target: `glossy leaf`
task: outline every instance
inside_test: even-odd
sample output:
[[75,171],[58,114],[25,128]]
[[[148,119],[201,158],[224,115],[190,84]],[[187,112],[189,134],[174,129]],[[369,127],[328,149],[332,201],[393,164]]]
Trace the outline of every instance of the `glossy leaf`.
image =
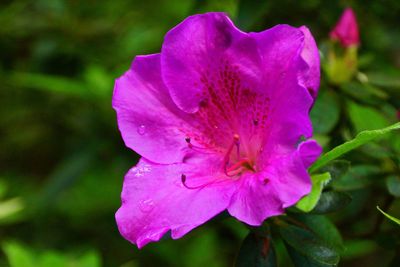
[[304,224],[317,236],[322,240],[340,252],[344,249],[343,245],[343,241],[341,235],[339,231],[334,224],[327,216],[323,215],[301,214],[294,214],[293,217],[297,220]]
[[334,264],[328,264],[319,262],[298,252],[298,251],[293,248],[289,246],[287,246],[287,250],[290,256],[295,267],[322,267],[337,266]]
[[238,255],[236,260],[235,267],[273,267],[277,266],[275,251],[273,245],[272,240],[268,237],[261,237],[252,232],[250,232],[245,239],[242,244]]
[[[339,254],[330,246],[311,232],[305,229],[296,226],[290,225],[285,225],[280,227],[280,233],[283,239],[290,249],[291,248],[295,250],[295,254],[289,252],[296,266],[335,266],[339,261]],[[311,265],[305,265],[306,263]]]
[[332,182],[347,174],[350,169],[350,162],[345,160],[333,160],[335,161],[331,161],[329,164],[322,168],[321,169],[322,172],[328,172],[330,173]]
[[344,175],[338,178],[333,180],[331,184],[334,189],[339,190],[354,190],[358,189],[363,188],[372,184],[376,177],[374,176],[380,174],[381,170],[378,166],[370,165],[357,165],[350,168],[350,170]]
[[316,206],[321,195],[321,193],[324,187],[329,181],[331,178],[330,174],[327,171],[326,173],[313,175],[311,176],[312,184],[312,188],[311,193],[301,199],[296,205],[297,208],[305,212],[309,212],[310,211]]
[[340,145],[334,148],[330,151],[321,156],[311,167],[308,171],[313,172],[324,166],[331,161],[339,157],[348,152],[357,148],[362,145],[367,143],[392,131],[400,129],[400,122],[397,123],[385,128],[376,130],[370,130],[364,131],[358,134],[355,138]]
[[332,191],[328,191],[330,192],[326,192],[322,193],[319,201],[315,207],[311,212],[311,213],[318,214],[323,214],[337,211],[343,208],[348,205],[351,201],[351,197],[347,194],[342,192]]

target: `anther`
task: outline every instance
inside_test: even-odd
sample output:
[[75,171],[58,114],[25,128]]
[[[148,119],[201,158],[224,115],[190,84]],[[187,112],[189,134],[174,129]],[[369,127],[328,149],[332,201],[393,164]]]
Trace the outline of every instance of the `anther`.
[[191,138],[189,137],[185,137],[185,140],[188,145],[189,148],[192,148],[193,147],[191,143]]
[[185,136],[185,141],[190,149],[191,149],[197,152],[207,154],[210,152],[205,148],[204,148],[197,146],[193,145],[191,141],[191,138],[187,136],[186,138]]
[[234,146],[236,146],[237,157],[238,161],[240,157],[240,149],[239,142],[240,138],[238,134],[234,134],[233,138],[233,142],[229,146],[224,158],[224,166],[226,166],[230,163],[229,162],[230,155]]

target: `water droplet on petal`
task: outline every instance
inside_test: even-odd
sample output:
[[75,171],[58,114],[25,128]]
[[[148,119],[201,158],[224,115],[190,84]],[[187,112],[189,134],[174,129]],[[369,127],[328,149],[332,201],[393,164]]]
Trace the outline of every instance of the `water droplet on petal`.
[[137,166],[133,167],[130,171],[132,172],[135,177],[142,177],[147,173],[151,171],[151,166],[149,165],[140,165],[142,166]]
[[141,135],[144,135],[146,131],[146,129],[145,125],[141,125],[137,128],[137,132]]
[[139,205],[139,209],[143,212],[150,212],[154,207],[154,203],[152,199],[148,199],[146,200],[140,201]]

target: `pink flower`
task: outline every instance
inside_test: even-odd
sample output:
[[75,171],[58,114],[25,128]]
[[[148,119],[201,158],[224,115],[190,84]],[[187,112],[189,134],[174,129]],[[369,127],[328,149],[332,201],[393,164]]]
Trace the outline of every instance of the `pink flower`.
[[352,9],[350,8],[346,8],[343,13],[338,23],[330,33],[330,38],[333,40],[337,40],[345,47],[356,45],[356,46],[360,44],[359,36],[359,32],[356,17]]
[[122,205],[116,214],[119,230],[123,236],[140,248],[152,241],[157,241],[169,230],[173,239],[179,238],[224,210],[249,225],[260,225],[266,218],[282,214],[285,208],[293,205],[302,197],[310,192],[311,184],[306,168],[320,155],[321,149],[315,141],[309,140],[300,143],[301,138],[309,138],[312,134],[309,112],[318,89],[320,76],[318,51],[314,40],[306,27],[295,28],[287,25],[279,25],[259,33],[245,33],[236,28],[224,13],[209,13],[189,17],[166,34],[161,53],[136,57],[130,69],[116,81],[113,98],[113,106],[117,113],[119,128],[126,145],[143,157],[125,176],[122,195]]

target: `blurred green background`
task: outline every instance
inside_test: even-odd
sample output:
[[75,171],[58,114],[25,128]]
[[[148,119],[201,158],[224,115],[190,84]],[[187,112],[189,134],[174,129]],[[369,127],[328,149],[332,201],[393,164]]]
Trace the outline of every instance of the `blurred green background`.
[[[0,266],[25,267],[75,266],[80,267],[118,266],[125,267],[148,266],[232,266],[237,251],[247,231],[245,226],[231,218],[217,218],[178,240],[165,239],[139,250],[119,235],[113,216],[120,203],[120,194],[124,173],[139,159],[136,154],[125,147],[117,129],[115,114],[111,107],[111,100],[114,80],[128,69],[134,56],[159,52],[165,32],[189,15],[209,11],[226,11],[240,28],[247,31],[259,31],[282,22],[296,26],[307,25],[321,46],[345,7],[351,5],[358,16],[361,35],[360,68],[369,79],[368,87],[356,80],[339,89],[323,83],[313,120],[318,123],[316,132],[325,149],[342,142],[360,130],[384,126],[397,120],[395,111],[400,105],[400,29],[399,24],[400,4],[399,0],[365,1],[329,1],[309,0],[299,1],[177,0],[135,1],[23,0],[11,1],[3,0],[0,4],[0,241],[1,249]],[[394,254],[393,247],[385,251],[375,237],[367,236],[378,215],[374,206],[388,203],[393,215],[400,215],[400,206],[386,190],[383,178],[397,172],[399,158],[393,157],[393,144],[383,140],[383,147],[371,146],[348,156],[353,165],[351,178],[362,177],[349,186],[346,179],[334,186],[353,193],[352,207],[342,212],[330,215],[341,231],[347,248],[341,266],[384,266],[372,264],[389,261]],[[281,244],[277,244],[283,266],[289,266]]]

